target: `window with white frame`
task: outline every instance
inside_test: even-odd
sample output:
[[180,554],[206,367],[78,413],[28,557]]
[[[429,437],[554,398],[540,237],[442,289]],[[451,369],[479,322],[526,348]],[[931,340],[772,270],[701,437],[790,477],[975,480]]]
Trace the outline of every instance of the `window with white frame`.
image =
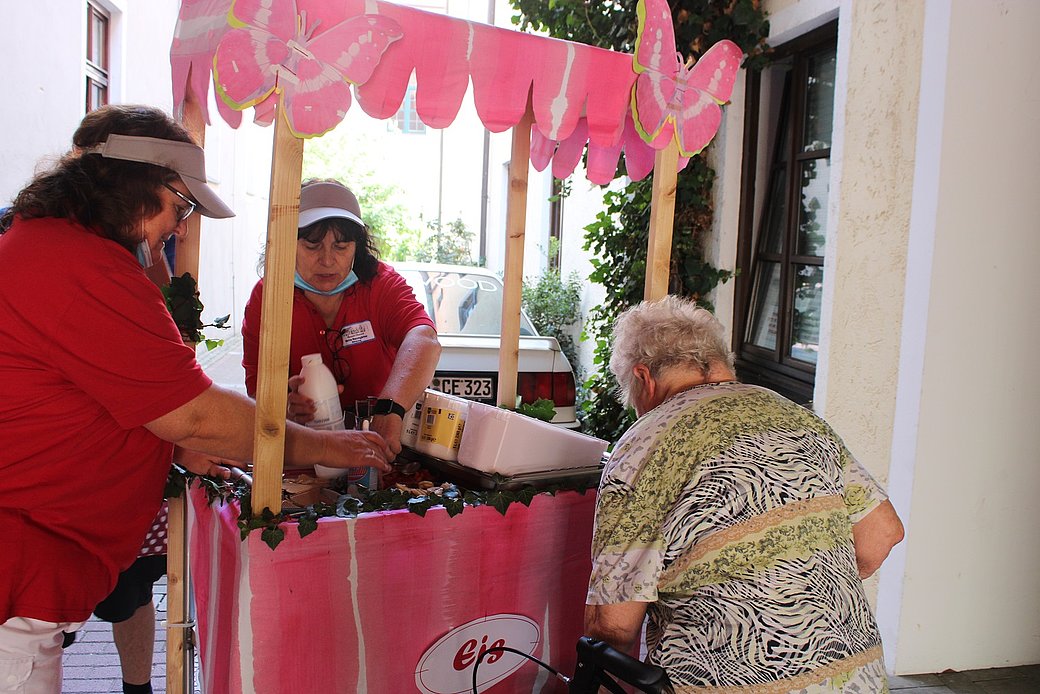
[[409,86],[401,106],[396,115],[396,123],[401,133],[418,134],[426,133],[426,126],[420,119],[417,113],[415,99],[416,87],[414,84]]
[[86,80],[85,111],[89,112],[108,103],[110,58],[109,34],[110,18],[107,12],[93,2],[87,2],[86,41]]

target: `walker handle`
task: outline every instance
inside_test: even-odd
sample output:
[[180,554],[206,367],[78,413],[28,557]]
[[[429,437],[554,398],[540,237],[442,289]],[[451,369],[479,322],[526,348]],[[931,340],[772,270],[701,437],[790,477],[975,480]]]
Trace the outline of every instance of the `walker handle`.
[[583,636],[579,639],[576,647],[578,655],[575,673],[569,685],[568,691],[572,694],[580,694],[597,691],[600,685],[605,686],[612,691],[620,691],[610,686],[603,674],[609,674],[650,694],[669,694],[673,690],[664,668],[644,663],[611,647],[606,643]]

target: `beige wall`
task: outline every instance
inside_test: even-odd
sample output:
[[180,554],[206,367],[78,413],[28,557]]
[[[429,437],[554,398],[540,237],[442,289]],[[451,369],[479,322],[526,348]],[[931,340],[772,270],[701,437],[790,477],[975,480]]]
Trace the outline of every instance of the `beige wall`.
[[[902,581],[895,664],[897,672],[927,672],[1040,662],[1040,507],[1037,496],[1040,489],[1040,368],[1035,355],[1040,339],[1040,318],[1034,302],[1040,295],[1040,194],[1040,134],[1037,129],[1040,93],[1031,47],[1040,18],[1040,4],[1030,0],[929,2],[931,52],[946,57],[944,90],[934,89],[922,106],[938,134],[936,151],[923,151],[915,185],[915,205],[934,209],[934,215],[914,213],[913,244],[922,251],[912,255],[908,319],[925,326],[919,362],[900,375],[906,400],[919,399],[916,431],[907,426],[905,448],[900,437],[893,452],[893,475],[910,485],[911,514]],[[925,81],[943,75],[925,70]],[[922,142],[935,135],[922,130]]]
[[[909,534],[883,568],[878,591],[878,613],[889,667],[901,674],[1040,663],[1040,543],[1034,537],[1040,522],[1040,366],[1032,355],[1040,341],[1040,313],[1033,304],[1040,295],[1040,128],[1040,90],[1030,46],[1040,19],[1040,4],[1031,0],[902,0],[898,2],[776,0],[767,3],[775,45],[800,35],[836,16],[839,20],[838,63],[829,215],[836,222],[828,239],[824,309],[815,404],[870,469],[886,483]],[[731,268],[739,181],[739,138],[743,101],[739,92],[728,109],[716,158],[719,168],[716,263]],[[724,288],[719,306],[733,306]]]
[[847,3],[839,20],[839,47],[834,146],[832,150],[831,217],[825,267],[826,280],[822,323],[830,328],[822,333],[815,397],[816,409],[837,428],[852,450],[877,477],[886,480],[895,403],[906,252],[911,206],[924,2],[917,0],[895,3]]

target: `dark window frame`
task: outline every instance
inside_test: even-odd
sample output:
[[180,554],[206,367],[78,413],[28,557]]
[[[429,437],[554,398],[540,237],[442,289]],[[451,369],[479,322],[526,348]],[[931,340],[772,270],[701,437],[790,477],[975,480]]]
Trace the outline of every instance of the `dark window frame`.
[[[87,1],[86,7],[85,104],[85,111],[89,112],[109,103],[109,84],[111,47],[110,42],[111,16],[97,4]],[[99,41],[96,36],[96,29],[100,29],[101,36]],[[99,46],[99,51],[95,52],[95,46]]]
[[[786,136],[781,136],[781,128],[777,127],[774,141],[766,155],[771,158],[765,169],[765,191],[762,214],[756,218],[755,209],[759,143],[762,122],[761,103],[762,75],[760,70],[749,71],[746,78],[743,150],[737,265],[745,270],[736,277],[733,342],[738,376],[743,380],[772,388],[798,402],[811,403],[815,381],[816,364],[786,354],[792,331],[795,274],[793,268],[798,265],[823,266],[824,256],[796,254],[799,224],[801,166],[808,160],[830,159],[830,148],[806,151],[799,146],[803,134],[806,74],[808,59],[837,43],[837,19],[774,49],[770,65],[792,60],[793,65],[789,78],[794,88],[783,90],[779,124],[786,128]],[[780,263],[780,296],[775,349],[771,351],[748,341],[749,322],[752,318],[757,265],[759,261]],[[776,151],[786,139],[787,155],[782,165],[785,173],[785,216],[782,229],[783,242],[780,254],[768,254],[761,249],[765,232],[766,204],[780,166]]]

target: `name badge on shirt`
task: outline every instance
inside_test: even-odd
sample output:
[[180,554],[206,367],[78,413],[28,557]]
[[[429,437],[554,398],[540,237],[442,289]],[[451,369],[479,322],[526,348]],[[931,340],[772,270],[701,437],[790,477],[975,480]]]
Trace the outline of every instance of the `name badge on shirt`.
[[343,326],[340,331],[343,346],[351,346],[364,343],[375,339],[374,331],[369,320],[365,320],[360,322]]

